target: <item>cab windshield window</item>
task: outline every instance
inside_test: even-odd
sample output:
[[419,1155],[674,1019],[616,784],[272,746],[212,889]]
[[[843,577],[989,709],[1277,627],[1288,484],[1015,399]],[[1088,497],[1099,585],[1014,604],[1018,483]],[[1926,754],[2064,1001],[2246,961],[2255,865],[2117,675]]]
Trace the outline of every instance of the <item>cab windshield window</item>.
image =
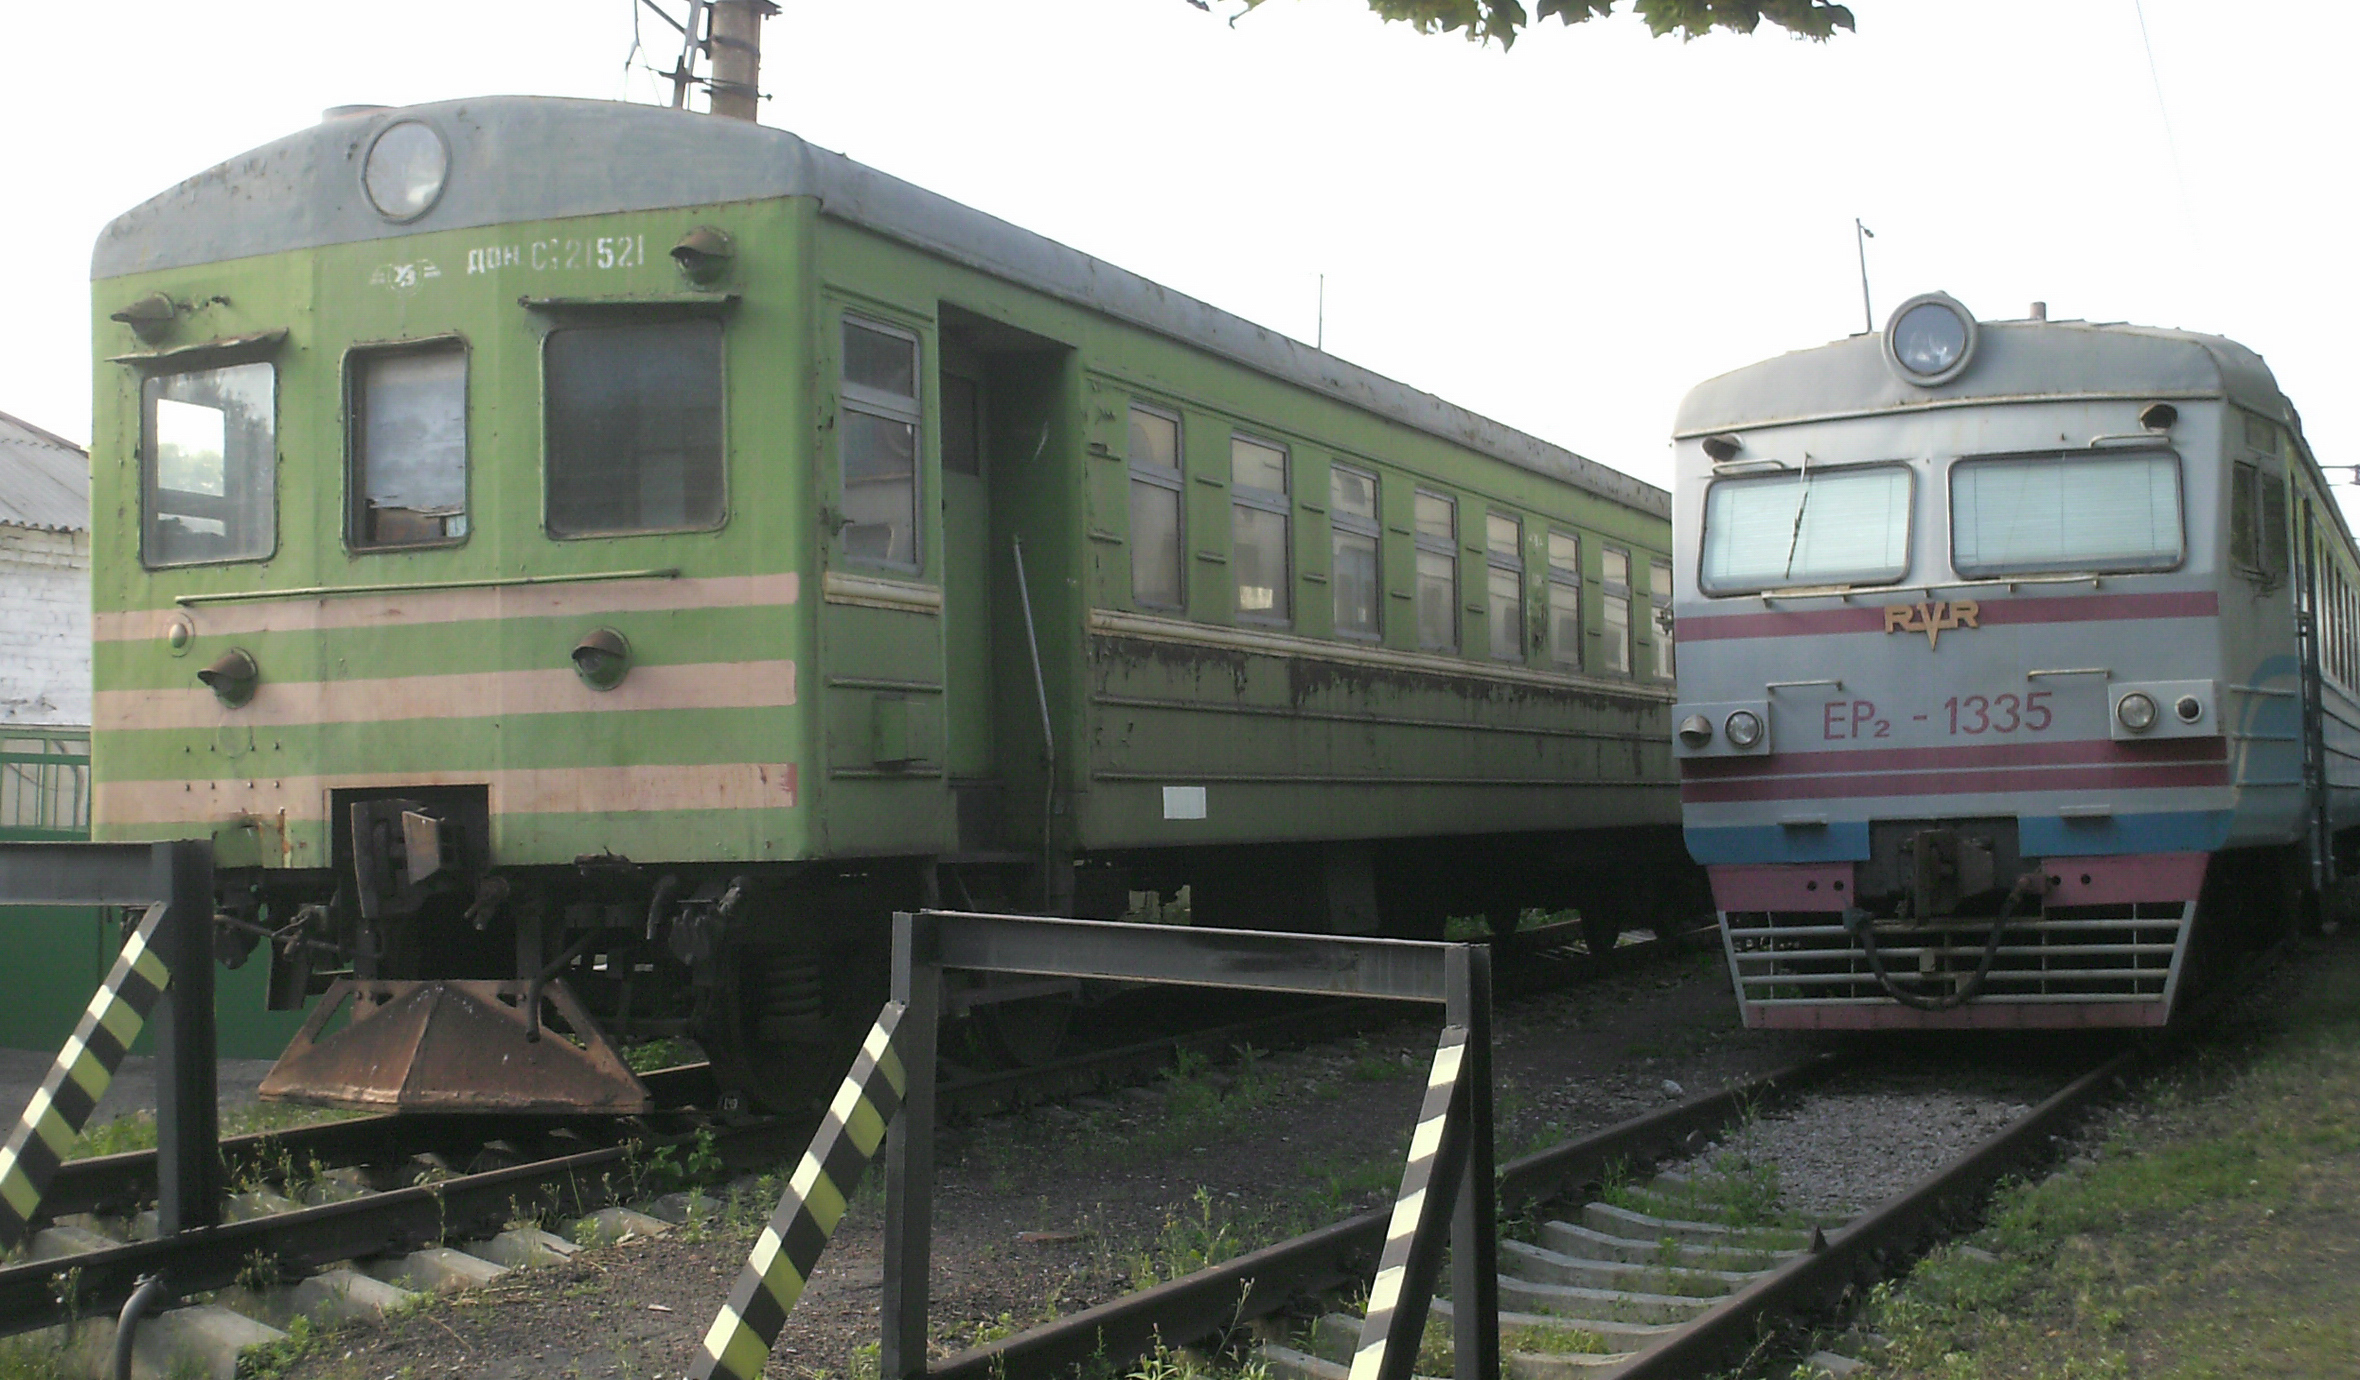
[[1908,572],[1913,481],[1910,470],[1900,466],[1880,466],[1731,477],[1715,480],[1706,494],[1699,587],[1709,594],[1745,593],[1784,588],[1890,583]]
[[275,367],[268,363],[250,363],[148,377],[142,387],[143,557],[151,567],[268,558],[275,544]]
[[2179,467],[2174,455],[2142,451],[2130,454],[2095,456],[2087,453],[1963,461],[1951,470],[1953,567],[1962,575],[1988,576],[2063,571],[2137,571],[2176,568],[2183,556]]

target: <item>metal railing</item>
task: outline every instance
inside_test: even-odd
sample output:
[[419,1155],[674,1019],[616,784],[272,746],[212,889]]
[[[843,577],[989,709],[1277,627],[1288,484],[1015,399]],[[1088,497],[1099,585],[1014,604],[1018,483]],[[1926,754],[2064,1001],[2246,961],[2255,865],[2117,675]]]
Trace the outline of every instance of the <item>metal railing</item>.
[[[945,969],[1058,978],[1187,985],[1440,1004],[1446,1019],[1372,1287],[1352,1380],[1409,1380],[1447,1247],[1451,1271],[1454,1372],[1464,1380],[1497,1380],[1499,1372],[1496,1200],[1492,1134],[1490,951],[1470,945],[925,911],[895,915],[892,991],[762,1238],[710,1329],[690,1376],[751,1380],[762,1373],[771,1348],[871,1159],[886,1150],[886,1208],[880,1374],[883,1380],[922,1380],[929,1375],[927,1346],[935,1129],[936,1031]],[[1084,1317],[1026,1352],[1027,1373],[1048,1373],[1096,1354],[1115,1357],[1144,1352],[1159,1339],[1135,1317]],[[1252,1303],[1231,1289],[1185,1294],[1178,1280],[1163,1321],[1183,1332],[1212,1331]]]
[[77,839],[87,837],[90,825],[90,731],[86,728],[0,724],[0,839]]

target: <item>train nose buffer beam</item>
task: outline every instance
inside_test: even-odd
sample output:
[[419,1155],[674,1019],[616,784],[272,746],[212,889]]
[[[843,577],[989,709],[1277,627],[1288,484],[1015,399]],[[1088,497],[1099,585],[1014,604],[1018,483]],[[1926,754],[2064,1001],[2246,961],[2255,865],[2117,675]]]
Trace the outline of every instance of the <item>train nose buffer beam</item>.
[[2144,1027],[2165,1025],[2171,1014],[2210,859],[2205,852],[2026,859],[2016,868],[2001,868],[1975,841],[1920,831],[1893,894],[1863,897],[1867,866],[1848,862],[1714,866],[1710,872],[1732,980],[1747,1025],[1758,1028],[1891,1028]]
[[[329,988],[257,1090],[263,1098],[372,1111],[637,1114],[652,1110],[653,1099],[561,978],[542,983],[456,980],[394,981],[342,979]],[[349,1012],[346,1024],[330,1029],[337,1016]]]
[[[934,1128],[935,1033],[945,968],[1045,978],[1088,978],[1427,1002],[1445,1007],[1445,1022],[1353,1356],[1351,1380],[1409,1380],[1448,1248],[1456,1374],[1466,1380],[1499,1380],[1498,1249],[1492,1139],[1489,951],[1466,945],[924,911],[895,915],[892,993],[771,1220],[713,1323],[689,1376],[755,1380],[862,1173],[883,1144],[888,1158],[880,1375],[886,1380],[917,1380],[928,1375],[928,1300]],[[1025,1358],[1027,1372],[1044,1374],[1092,1360],[1143,1354],[1159,1334],[1137,1313],[1104,1305],[1063,1323]],[[1175,1299],[1163,1323],[1194,1336],[1290,1294],[1289,1281],[1255,1279],[1242,1298],[1233,1287]]]

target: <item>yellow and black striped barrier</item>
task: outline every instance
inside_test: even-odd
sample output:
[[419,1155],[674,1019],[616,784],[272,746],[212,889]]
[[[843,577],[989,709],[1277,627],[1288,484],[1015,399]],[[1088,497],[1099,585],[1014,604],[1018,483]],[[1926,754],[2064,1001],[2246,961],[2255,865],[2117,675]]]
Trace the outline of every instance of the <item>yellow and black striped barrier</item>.
[[846,1209],[848,1198],[883,1141],[886,1129],[908,1092],[908,1078],[892,1041],[906,1006],[889,1002],[868,1035],[768,1225],[707,1334],[701,1353],[689,1370],[690,1380],[758,1380],[774,1343]]
[[1461,1084],[1469,1033],[1461,1026],[1446,1027],[1438,1046],[1370,1296],[1348,1380],[1400,1380],[1411,1376],[1441,1258],[1444,1228],[1452,1209],[1465,1158],[1464,1097]]
[[15,1245],[26,1239],[59,1166],[84,1128],[170,979],[170,969],[152,944],[168,907],[149,905],[6,1144],[0,1151],[0,1244]]

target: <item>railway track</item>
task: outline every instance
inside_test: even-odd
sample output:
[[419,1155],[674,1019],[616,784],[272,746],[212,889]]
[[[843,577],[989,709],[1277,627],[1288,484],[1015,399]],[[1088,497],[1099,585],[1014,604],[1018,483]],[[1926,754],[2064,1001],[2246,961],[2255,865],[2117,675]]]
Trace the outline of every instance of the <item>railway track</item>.
[[[657,1110],[631,1119],[417,1114],[368,1116],[222,1140],[226,1180],[247,1186],[230,1198],[224,1224],[168,1240],[138,1239],[153,1228],[135,1214],[156,1189],[156,1153],[146,1150],[66,1162],[44,1203],[46,1226],[23,1259],[0,1266],[0,1336],[115,1312],[151,1276],[165,1276],[181,1294],[264,1285],[250,1311],[337,1315],[384,1311],[409,1290],[483,1283],[500,1271],[570,1253],[574,1242],[512,1223],[590,1218],[604,1235],[655,1225],[621,1204],[635,1202],[676,1219],[689,1209],[689,1194],[651,1195],[652,1169],[696,1156],[704,1173],[744,1173],[773,1166],[807,1142],[815,1122],[798,1117],[722,1118],[711,1113],[719,1092],[707,1065],[690,1064],[644,1074]],[[1221,1053],[1244,1044],[1279,1047],[1356,1034],[1402,1013],[1386,1003],[1326,1001],[1299,1009],[1136,1041],[1031,1068],[947,1077],[936,1094],[946,1116],[975,1116],[1151,1079],[1187,1049]],[[1507,991],[1540,990],[1577,979],[1596,965],[1573,944],[1579,927],[1562,924],[1519,933],[1501,985]],[[237,1334],[236,1321],[222,1316],[217,1330]]]
[[[1810,1117],[1812,1099],[1841,1099],[1850,1081],[1886,1077],[1861,1050],[1821,1056],[1506,1164],[1498,1177],[1499,1216],[1528,1226],[1501,1246],[1502,1373],[1520,1380],[1566,1380],[1575,1375],[1631,1380],[1689,1380],[1742,1362],[1779,1323],[1823,1314],[1851,1292],[1916,1256],[1973,1217],[1999,1178],[2045,1160],[2058,1136],[2103,1096],[2174,1051],[2267,969],[2267,958],[2218,990],[2186,1027],[2051,1074],[2035,1104],[1863,1212],[1746,1225],[1743,1214],[1695,1210],[1729,1196],[1677,1171],[1630,1181],[1629,1168],[1678,1162],[1710,1147],[1766,1105],[1801,1103],[1796,1115]],[[1250,1323],[1256,1357],[1285,1380],[1346,1380],[1364,1319],[1340,1304],[1366,1289],[1393,1210],[1370,1211],[1161,1286],[953,1356],[931,1368],[930,1380],[990,1380],[994,1376],[1057,1373],[1094,1355],[1126,1356],[1181,1339],[1229,1335]],[[1448,1322],[1451,1304],[1437,1296],[1431,1317]]]

